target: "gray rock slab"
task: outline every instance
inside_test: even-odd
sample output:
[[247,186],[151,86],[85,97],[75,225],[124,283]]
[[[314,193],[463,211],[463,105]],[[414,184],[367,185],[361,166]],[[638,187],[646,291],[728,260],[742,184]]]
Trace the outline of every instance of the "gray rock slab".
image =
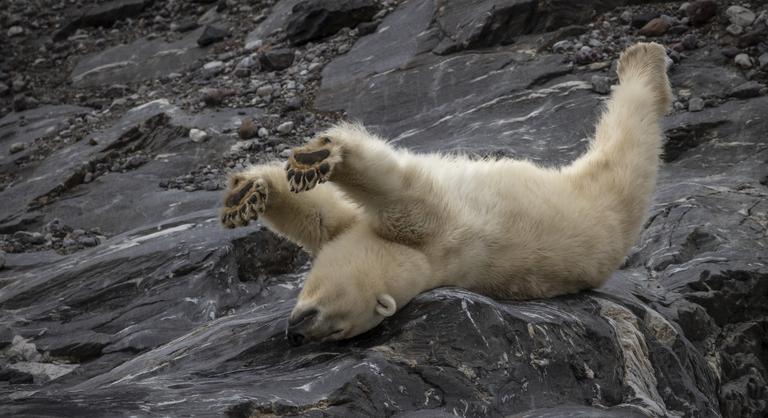
[[183,72],[188,70],[207,55],[206,49],[198,47],[197,42],[204,28],[199,28],[183,36],[181,40],[169,42],[159,39],[148,40],[141,39],[130,44],[116,46],[101,52],[95,53],[80,60],[73,70],[70,77],[74,85],[80,87],[132,83],[161,77],[173,72]]

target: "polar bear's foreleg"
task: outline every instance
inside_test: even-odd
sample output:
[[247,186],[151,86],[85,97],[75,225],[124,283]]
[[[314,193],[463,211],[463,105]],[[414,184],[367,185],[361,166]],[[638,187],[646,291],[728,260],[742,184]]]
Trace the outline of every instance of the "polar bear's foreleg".
[[316,253],[323,245],[359,220],[359,208],[347,199],[343,195],[335,186],[330,184],[319,187],[307,193],[297,194],[291,192],[282,166],[276,164],[255,166],[230,176],[229,187],[224,199],[224,206],[221,213],[221,221],[224,226],[230,228],[247,225],[251,220],[261,219],[267,227],[301,245],[310,252]]

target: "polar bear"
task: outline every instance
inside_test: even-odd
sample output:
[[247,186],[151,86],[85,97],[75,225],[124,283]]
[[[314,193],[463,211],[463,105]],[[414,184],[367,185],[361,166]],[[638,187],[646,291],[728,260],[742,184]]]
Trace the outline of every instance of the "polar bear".
[[251,167],[230,177],[220,221],[227,227],[243,226],[258,218],[268,227],[301,245],[314,255],[313,264],[289,321],[287,333],[290,343],[346,339],[371,329],[423,291],[443,286],[457,286],[502,299],[546,298],[601,286],[623,260],[637,237],[654,189],[661,146],[660,119],[669,107],[671,96],[664,47],[654,43],[641,43],[627,49],[620,57],[618,71],[620,83],[613,92],[588,151],[566,168],[543,168],[524,160],[474,160],[457,156],[421,155],[395,148],[357,124],[341,123],[316,136],[304,146],[293,149],[286,166],[276,163]]

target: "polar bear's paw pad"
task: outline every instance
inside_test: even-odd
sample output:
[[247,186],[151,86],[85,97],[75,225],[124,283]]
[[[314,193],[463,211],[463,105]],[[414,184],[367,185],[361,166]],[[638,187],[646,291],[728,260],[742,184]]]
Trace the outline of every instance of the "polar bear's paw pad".
[[221,216],[221,223],[228,228],[234,228],[238,226],[244,226],[248,224],[250,220],[258,219],[258,216],[264,213],[268,196],[268,187],[265,179],[247,180],[241,187],[230,191],[225,200],[225,206],[222,211]]
[[323,183],[329,180],[334,164],[334,160],[339,160],[335,155],[334,143],[329,138],[320,138],[306,146],[293,149],[286,167],[287,177],[291,190],[296,193],[309,190],[313,188],[319,183]]

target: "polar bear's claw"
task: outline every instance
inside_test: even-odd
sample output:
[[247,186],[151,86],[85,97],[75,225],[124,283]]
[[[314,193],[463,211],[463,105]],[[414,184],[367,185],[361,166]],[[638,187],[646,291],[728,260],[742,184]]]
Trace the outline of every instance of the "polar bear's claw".
[[292,192],[298,193],[309,190],[313,188],[319,183],[323,183],[329,180],[332,171],[333,165],[330,161],[333,157],[335,151],[333,142],[326,138],[321,138],[321,141],[315,141],[304,147],[294,149],[286,166],[287,178]]
[[268,196],[268,187],[265,179],[259,179],[248,181],[241,187],[237,189],[231,190],[225,200],[225,206],[222,212],[220,220],[223,225],[228,228],[234,228],[238,226],[244,226],[248,224],[250,220],[256,220],[266,209],[266,204]]

